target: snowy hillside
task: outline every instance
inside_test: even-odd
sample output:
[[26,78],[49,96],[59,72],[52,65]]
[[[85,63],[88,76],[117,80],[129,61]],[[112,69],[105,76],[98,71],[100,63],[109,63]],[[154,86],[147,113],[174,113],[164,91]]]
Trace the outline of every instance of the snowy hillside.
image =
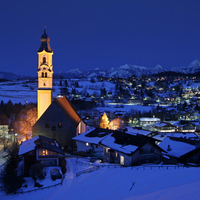
[[[90,173],[79,175],[81,176],[76,177],[76,172],[86,169],[86,165],[76,164],[75,159],[72,158],[67,160],[67,173],[62,185],[34,192],[15,195],[10,195],[6,196],[3,192],[0,192],[0,199],[9,200],[43,200],[57,200],[61,199],[80,200],[109,200],[113,199],[118,200],[140,200],[167,199],[174,200],[180,199],[184,200],[191,199],[199,199],[200,193],[199,187],[200,181],[200,168],[190,168],[176,167],[172,166],[167,168],[166,166],[162,168],[156,167],[145,166],[145,168],[141,167],[125,168],[104,167]],[[47,180],[40,183],[50,184],[54,184],[47,176]],[[33,181],[29,181],[27,182],[29,189],[33,189]]]

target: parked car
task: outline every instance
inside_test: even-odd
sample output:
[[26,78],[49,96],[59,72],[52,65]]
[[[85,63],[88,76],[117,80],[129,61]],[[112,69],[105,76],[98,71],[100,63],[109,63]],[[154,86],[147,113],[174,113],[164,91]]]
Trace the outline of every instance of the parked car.
[[62,179],[62,175],[59,169],[55,168],[50,171],[51,178],[53,181],[57,179]]

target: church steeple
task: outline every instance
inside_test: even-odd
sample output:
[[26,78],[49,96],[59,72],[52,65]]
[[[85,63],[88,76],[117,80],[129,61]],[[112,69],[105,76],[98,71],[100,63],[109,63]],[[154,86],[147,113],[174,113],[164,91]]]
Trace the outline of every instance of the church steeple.
[[38,53],[38,93],[37,101],[38,113],[38,119],[39,119],[52,102],[52,89],[53,75],[53,71],[52,58],[53,52],[49,44],[50,40],[46,32],[46,29],[45,29],[43,34],[41,37],[41,44],[39,49],[37,53]]
[[46,32],[46,28],[45,27],[43,35],[41,37],[41,44],[39,50],[38,48],[38,52],[42,52],[44,50],[47,52],[53,52],[51,48],[49,43],[50,41],[50,40]]

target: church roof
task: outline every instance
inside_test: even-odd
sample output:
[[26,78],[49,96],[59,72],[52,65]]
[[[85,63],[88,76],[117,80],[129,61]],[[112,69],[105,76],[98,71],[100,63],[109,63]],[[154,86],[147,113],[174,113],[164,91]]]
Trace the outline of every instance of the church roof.
[[55,99],[55,102],[64,112],[73,124],[76,126],[80,123],[81,119],[78,114],[73,107],[69,101],[66,97],[60,97],[62,98]]
[[53,52],[51,48],[49,43],[50,41],[50,40],[46,32],[46,30],[44,30],[44,32],[42,36],[41,37],[41,44],[39,50],[38,48],[38,52],[42,52],[44,50],[47,52]]

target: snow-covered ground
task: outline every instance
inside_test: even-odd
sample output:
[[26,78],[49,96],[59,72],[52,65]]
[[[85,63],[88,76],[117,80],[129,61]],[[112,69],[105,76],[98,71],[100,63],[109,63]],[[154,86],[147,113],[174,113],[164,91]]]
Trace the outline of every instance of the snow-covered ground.
[[[146,167],[144,171],[143,167],[138,169],[129,167],[127,168],[118,168],[108,167],[101,168],[91,173],[83,174],[76,178],[76,172],[81,171],[89,166],[75,163],[75,158],[72,158],[67,160],[67,173],[62,185],[34,192],[15,195],[6,195],[2,192],[0,192],[0,199],[7,200],[25,200],[29,199],[46,200],[67,199],[74,200],[96,200],[100,199],[109,200],[113,199],[118,200],[141,200],[146,199],[150,200],[157,199],[184,199],[182,200],[191,199],[199,199],[200,193],[199,187],[200,183],[200,168],[178,168],[154,168]],[[51,181],[49,177],[49,182]]]

